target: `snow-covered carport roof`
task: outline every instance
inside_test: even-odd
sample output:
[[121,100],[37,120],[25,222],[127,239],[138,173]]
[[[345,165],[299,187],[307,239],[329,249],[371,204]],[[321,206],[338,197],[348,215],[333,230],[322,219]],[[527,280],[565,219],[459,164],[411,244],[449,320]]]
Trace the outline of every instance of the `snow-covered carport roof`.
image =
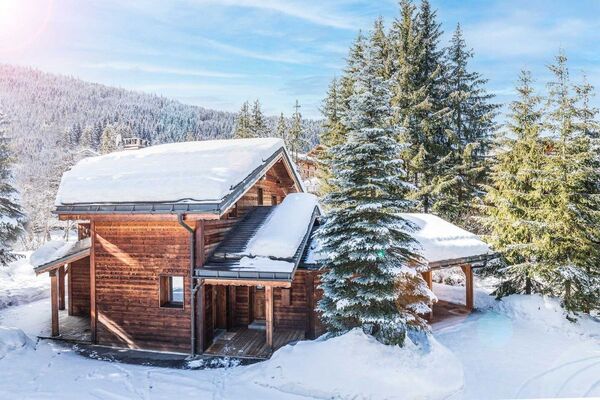
[[304,191],[302,182],[280,138],[256,138],[252,139],[218,140],[164,144],[136,150],[127,150],[82,160],[63,175],[55,202],[55,213],[59,215],[144,214],[222,214],[230,207],[271,168],[279,162],[285,167],[298,191]]
[[[488,245],[477,235],[461,228],[433,214],[419,213],[402,213],[402,217],[411,223],[414,229],[410,233],[416,241],[416,252],[420,254],[431,270],[469,264],[475,267],[482,265],[487,261],[497,256]],[[303,258],[303,264],[308,267],[317,266],[324,256],[321,252],[317,240],[312,240]]]
[[295,272],[300,263],[316,220],[320,213],[316,196],[306,193],[293,193],[286,196],[280,205],[257,207],[246,215],[228,234],[215,250],[203,266],[195,269],[196,278],[237,281],[291,282]]
[[57,240],[48,242],[36,250],[30,257],[30,261],[37,275],[50,271],[69,263],[77,261],[86,257],[90,256],[91,240],[89,237],[76,241],[68,242]]

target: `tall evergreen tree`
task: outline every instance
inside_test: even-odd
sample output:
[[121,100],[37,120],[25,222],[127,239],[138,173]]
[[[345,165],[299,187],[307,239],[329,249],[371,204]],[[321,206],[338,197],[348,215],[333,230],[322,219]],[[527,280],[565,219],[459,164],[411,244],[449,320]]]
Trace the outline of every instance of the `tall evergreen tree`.
[[298,100],[296,100],[295,107],[294,105],[295,111],[292,117],[292,121],[291,126],[289,131],[288,142],[287,144],[295,160],[297,160],[298,154],[301,150],[303,146],[304,130],[302,116],[299,110],[300,106]]
[[238,139],[245,138],[252,138],[252,120],[250,112],[249,105],[246,100],[242,105],[240,110],[236,118],[236,124],[234,132],[234,138]]
[[101,140],[100,150],[101,154],[107,154],[116,151],[118,148],[118,137],[116,129],[109,123],[104,129],[102,133]]
[[530,73],[522,71],[517,88],[518,99],[511,104],[506,134],[499,137],[496,147],[497,154],[490,175],[490,184],[486,187],[487,193],[484,199],[486,215],[483,222],[489,233],[488,238],[494,249],[502,255],[504,262],[492,264],[485,272],[490,273],[501,279],[495,293],[499,297],[517,293],[529,294],[544,291],[550,269],[544,259],[543,248],[540,238],[548,232],[548,227],[539,211],[540,204],[547,195],[543,184],[547,162],[548,141],[541,138],[542,123],[541,98],[534,93]]
[[468,67],[469,60],[473,57],[472,51],[467,48],[460,26],[458,24],[446,52],[444,85],[446,93],[444,95],[449,113],[448,124],[448,154],[441,164],[445,168],[440,168],[434,193],[436,201],[433,211],[459,225],[470,225],[469,217],[476,213],[476,200],[480,200],[484,194],[481,187],[485,181],[488,171],[488,163],[486,158],[492,142],[492,135],[495,128],[494,119],[499,106],[490,102],[494,97],[485,90],[486,79],[476,72],[470,71]]
[[582,113],[578,106],[577,97],[572,92],[566,56],[561,52],[556,58],[556,63],[549,67],[554,79],[548,84],[549,93],[546,127],[554,140],[554,147],[546,171],[546,189],[549,194],[542,203],[544,216],[549,229],[542,238],[544,246],[545,256],[554,267],[556,283],[554,291],[562,297],[566,309],[572,311],[586,311],[600,304],[598,298],[597,271],[600,260],[600,181],[600,166],[592,132],[589,122],[591,116],[587,115],[588,123],[580,124],[579,118]]
[[401,154],[407,174],[407,179],[419,189],[413,194],[419,209],[425,213],[435,209],[436,193],[440,192],[439,183],[436,179],[442,168],[448,168],[446,165],[452,144],[447,130],[448,116],[444,95],[443,52],[440,48],[439,43],[442,32],[435,13],[427,0],[421,2],[418,13],[410,0],[402,0],[400,4],[401,10],[400,17],[394,23],[390,33],[395,79],[393,104],[397,111],[396,120],[401,124],[402,128],[399,140],[403,145]]
[[[323,266],[325,270],[322,276],[323,297],[318,306],[324,320],[332,332],[340,333],[358,326],[384,343],[403,344],[408,326],[419,328],[427,326],[419,314],[429,310],[430,292],[417,270],[407,266],[418,261],[413,249],[408,223],[398,215],[409,207],[406,197],[409,187],[402,179],[403,173],[398,155],[400,147],[396,140],[397,131],[391,123],[390,92],[389,83],[377,73],[382,63],[375,46],[369,46],[364,55],[364,60],[352,75],[353,91],[348,100],[348,110],[342,118],[348,129],[348,140],[331,148],[333,181],[336,189],[325,198],[325,203],[330,209],[324,224],[318,233],[324,252],[328,257]],[[399,296],[398,287],[405,287],[412,296]]]
[[250,129],[252,137],[269,137],[269,130],[266,124],[265,117],[261,109],[260,101],[257,99],[253,104],[252,112],[251,116],[250,125]]
[[11,169],[13,159],[11,155],[5,128],[7,122],[3,114],[0,112],[0,265],[5,265],[14,260],[18,257],[12,251],[11,247],[23,232],[23,216],[20,205],[17,202],[17,194],[13,184],[13,179]]
[[280,113],[280,117],[279,117],[276,129],[276,137],[283,139],[285,141],[287,137],[288,133],[288,125],[283,113]]

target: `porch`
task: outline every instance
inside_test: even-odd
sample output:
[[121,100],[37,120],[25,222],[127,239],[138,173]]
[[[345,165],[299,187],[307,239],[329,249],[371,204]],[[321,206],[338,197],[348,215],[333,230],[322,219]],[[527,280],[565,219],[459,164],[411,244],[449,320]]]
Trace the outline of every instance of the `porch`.
[[58,324],[60,327],[59,335],[53,335],[50,327],[47,328],[38,335],[39,338],[44,339],[49,339],[65,341],[65,342],[90,344],[92,341],[90,320],[90,316],[69,315],[68,310],[60,310],[58,313]]
[[204,352],[205,355],[223,356],[241,358],[252,358],[265,359],[269,358],[272,352],[287,344],[293,343],[305,339],[305,333],[303,330],[285,329],[276,329],[273,333],[273,343],[271,347],[267,344],[265,330],[254,328],[236,327],[229,330],[217,333],[210,346]]

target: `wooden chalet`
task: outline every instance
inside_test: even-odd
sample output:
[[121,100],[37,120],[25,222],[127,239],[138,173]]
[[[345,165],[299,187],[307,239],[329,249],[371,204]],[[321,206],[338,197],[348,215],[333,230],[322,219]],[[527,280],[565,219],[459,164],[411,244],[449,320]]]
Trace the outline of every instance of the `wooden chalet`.
[[[268,358],[272,351],[290,342],[314,338],[324,332],[314,308],[320,296],[318,259],[311,236],[318,222],[319,210],[314,196],[305,192],[304,185],[280,139],[221,140],[160,145],[84,159],[63,175],[56,201],[55,212],[61,220],[72,220],[78,223],[78,242],[51,243],[34,253],[36,274],[48,273],[51,280],[51,328],[46,337],[125,348],[184,353],[257,358]],[[430,268],[462,265],[467,275],[467,307],[472,308],[472,266],[474,262],[484,262],[490,249],[475,246],[469,257],[430,261]],[[425,278],[431,286],[430,272]]]

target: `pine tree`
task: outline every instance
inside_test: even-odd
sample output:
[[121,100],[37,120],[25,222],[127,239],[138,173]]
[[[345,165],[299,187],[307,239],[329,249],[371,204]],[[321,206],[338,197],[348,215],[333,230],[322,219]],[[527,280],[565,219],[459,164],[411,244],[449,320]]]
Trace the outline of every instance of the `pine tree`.
[[594,140],[595,132],[590,121],[594,118],[589,113],[589,104],[584,106],[585,112],[579,109],[577,96],[573,95],[567,65],[567,59],[562,51],[556,58],[556,63],[549,67],[554,78],[548,85],[549,92],[546,125],[548,131],[554,139],[554,146],[546,170],[548,195],[542,205],[542,209],[549,228],[542,238],[546,257],[553,266],[555,272],[554,293],[560,295],[567,311],[587,311],[598,306],[598,267],[600,260],[600,182],[600,165]]
[[336,78],[330,84],[327,95],[323,103],[322,112],[324,117],[323,126],[320,136],[320,148],[317,154],[317,163],[318,161],[317,175],[319,182],[319,194],[323,196],[333,191],[334,189],[331,179],[331,164],[332,157],[330,152],[333,147],[342,144],[345,140],[347,131],[342,121],[342,100],[340,90],[340,86]]
[[530,73],[522,71],[516,88],[519,98],[511,104],[506,134],[499,137],[496,146],[497,155],[491,168],[490,181],[484,201],[484,210],[486,215],[482,220],[489,233],[488,239],[493,248],[501,254],[504,262],[492,264],[485,272],[501,279],[495,293],[499,297],[517,293],[531,294],[546,291],[547,277],[550,269],[544,258],[543,247],[540,238],[548,232],[548,227],[539,211],[540,204],[547,195],[544,186],[545,172],[548,161],[548,141],[541,138],[542,124],[541,98],[534,93]]
[[11,247],[23,232],[23,214],[20,206],[17,202],[17,194],[13,184],[13,179],[11,171],[12,162],[12,158],[5,129],[6,121],[4,115],[0,112],[0,265],[6,265],[10,262],[15,260],[18,256],[12,252]]
[[299,104],[298,100],[296,100],[295,107],[294,105],[295,111],[292,117],[292,122],[289,133],[288,141],[287,145],[296,161],[298,157],[298,154],[302,148],[304,136],[304,130],[302,116],[299,110],[301,106]]
[[251,137],[269,137],[269,130],[266,124],[265,118],[262,112],[260,103],[258,99],[256,99],[253,105],[251,118],[250,125]]
[[418,13],[410,0],[401,0],[401,17],[394,22],[390,35],[395,78],[393,104],[397,110],[396,120],[402,127],[399,141],[404,145],[401,154],[409,182],[419,189],[413,194],[420,210],[426,213],[435,208],[436,195],[440,190],[436,179],[448,158],[451,140],[448,136],[448,112],[446,108],[443,87],[444,80],[443,53],[440,49],[439,43],[442,32],[428,1],[422,1]]
[[116,151],[118,148],[118,138],[117,133],[114,127],[110,124],[104,128],[102,133],[101,140],[100,150],[101,154],[107,154]]
[[251,118],[248,101],[247,101],[242,104],[242,106],[236,118],[236,126],[234,132],[234,138],[239,139],[245,138],[249,138],[253,137],[252,135],[251,122]]
[[283,113],[281,113],[279,118],[278,121],[276,129],[276,137],[283,139],[285,141],[287,137],[287,133],[288,129],[287,122],[285,118]]
[[88,125],[83,129],[81,137],[80,146],[85,149],[93,149],[95,148],[94,143],[94,129],[93,127]]
[[439,174],[435,177],[436,183],[433,193],[436,199],[433,209],[435,213],[455,223],[469,227],[469,217],[476,213],[476,204],[480,202],[483,194],[481,186],[485,181],[488,171],[488,163],[486,158],[492,142],[492,133],[495,128],[494,119],[498,106],[490,102],[494,96],[487,93],[484,86],[488,82],[481,75],[468,69],[468,62],[474,55],[466,46],[460,26],[458,24],[446,53],[444,85],[446,93],[444,95],[449,113],[448,140],[448,153],[440,165]]
[[[426,324],[419,314],[429,310],[430,293],[417,270],[408,266],[419,261],[412,251],[412,239],[408,232],[408,223],[398,215],[407,209],[409,203],[406,199],[409,186],[401,180],[403,173],[398,155],[400,147],[396,140],[397,131],[391,123],[390,92],[389,83],[376,73],[382,62],[377,56],[377,49],[373,46],[366,50],[362,64],[352,75],[353,91],[348,100],[348,110],[342,120],[348,128],[348,140],[331,148],[333,181],[336,189],[325,198],[325,203],[330,209],[325,222],[318,234],[324,252],[328,257],[323,266],[325,270],[322,276],[323,297],[318,306],[323,319],[333,333],[341,333],[358,326],[382,342],[389,344],[403,344],[407,328],[424,328]],[[407,296],[399,296],[398,287],[405,288]]]

